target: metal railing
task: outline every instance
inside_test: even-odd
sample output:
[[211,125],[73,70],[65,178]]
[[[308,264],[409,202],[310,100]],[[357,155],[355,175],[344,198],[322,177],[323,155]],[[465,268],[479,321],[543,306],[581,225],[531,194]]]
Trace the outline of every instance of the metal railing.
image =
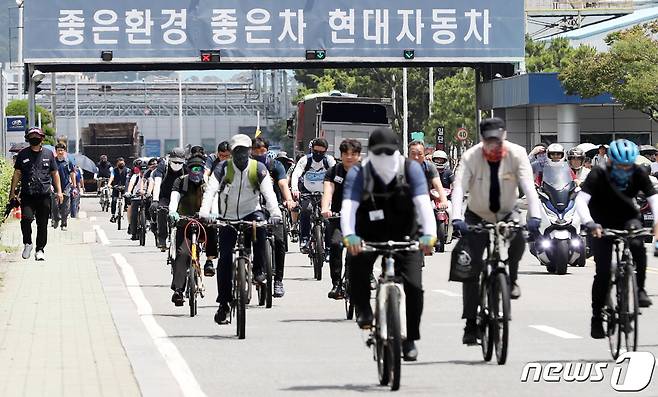
[[632,12],[635,7],[635,1],[631,0],[546,0],[526,0],[526,12],[543,11],[588,11],[607,10],[611,11],[616,10]]

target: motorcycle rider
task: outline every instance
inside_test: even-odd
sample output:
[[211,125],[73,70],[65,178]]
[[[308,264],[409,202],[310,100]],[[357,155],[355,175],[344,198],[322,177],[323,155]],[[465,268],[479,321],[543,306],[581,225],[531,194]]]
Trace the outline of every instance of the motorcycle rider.
[[576,182],[578,186],[583,183],[589,174],[590,170],[584,166],[585,157],[585,153],[582,149],[578,148],[573,148],[568,151],[567,157],[570,167],[574,173],[577,179]]
[[[519,185],[527,196],[529,219],[527,223],[528,229],[533,236],[538,235],[541,221],[539,200],[533,181],[532,169],[524,148],[506,140],[505,122],[499,118],[483,119],[480,124],[481,142],[466,151],[463,155],[457,171],[452,195],[453,223],[454,230],[460,232],[469,252],[464,252],[476,269],[483,269],[483,253],[488,243],[488,234],[468,233],[469,225],[476,225],[484,221],[493,222],[512,219],[519,195],[518,189]],[[478,281],[474,280],[462,283],[463,309],[462,318],[467,321],[464,330],[463,343],[469,345],[477,343],[478,333],[476,321],[479,293]],[[511,286],[510,298],[517,299],[521,296],[521,291],[517,283],[518,266],[525,249],[525,241],[522,233],[517,233],[510,242],[508,257]],[[469,195],[466,211],[462,212],[464,196],[468,191]],[[462,255],[455,249],[452,259],[454,261]]]
[[[637,145],[630,141],[622,139],[611,142],[607,152],[608,166],[604,168],[600,167],[593,167],[576,199],[576,208],[582,221],[593,232],[592,249],[596,266],[596,271],[592,287],[592,304],[591,337],[597,339],[605,338],[606,333],[603,327],[602,311],[608,291],[611,272],[613,241],[602,238],[602,228],[624,229],[638,227],[639,212],[633,201],[639,192],[644,193],[654,213],[658,213],[658,195],[646,172],[634,163],[639,153]],[[647,264],[646,251],[642,239],[636,239],[631,242],[630,249],[636,265],[639,307],[649,307],[652,303],[645,290],[646,268]],[[658,239],[658,217],[654,217],[654,234]]]
[[449,160],[448,156],[446,152],[441,150],[436,150],[432,155],[432,161],[438,170],[442,185],[444,189],[451,189],[454,178],[454,174],[449,165]]
[[117,200],[120,193],[118,189],[120,187],[125,188],[127,183],[128,177],[128,172],[125,161],[123,157],[118,157],[116,163],[116,167],[114,168],[110,177],[109,184],[112,188],[112,193],[111,208],[112,214],[110,220],[113,224],[116,221]]
[[[419,238],[422,251],[428,254],[432,251],[436,241],[436,227],[427,188],[427,182],[419,162],[404,158],[400,153],[398,135],[389,128],[379,128],[371,133],[368,143],[368,158],[363,165],[354,165],[347,174],[341,210],[341,228],[345,236],[343,241],[350,255],[350,274],[351,296],[357,309],[357,323],[363,330],[372,327],[373,313],[370,304],[370,278],[377,255],[370,253],[362,253],[362,239],[375,242],[396,241]],[[424,260],[422,252],[405,252],[395,255],[396,272],[402,275],[406,297],[406,317],[407,337],[402,346],[405,361],[416,361],[418,353],[414,342],[420,338],[419,328],[423,307],[422,268]],[[419,221],[422,225],[423,235],[419,237]]]
[[169,208],[170,198],[174,183],[177,179],[185,174],[184,166],[185,164],[185,152],[183,148],[178,147],[171,149],[167,162],[161,162],[153,173],[154,184],[153,195],[154,200],[151,205],[150,211],[153,218],[157,220],[157,230],[156,245],[163,253],[166,249],[166,242],[168,229],[167,224],[168,206]]

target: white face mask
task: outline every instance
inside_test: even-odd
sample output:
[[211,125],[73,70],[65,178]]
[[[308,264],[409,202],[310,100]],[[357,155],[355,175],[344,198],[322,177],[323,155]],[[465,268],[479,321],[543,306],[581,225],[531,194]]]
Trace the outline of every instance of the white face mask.
[[170,165],[171,169],[176,172],[180,171],[183,167],[183,164],[179,163],[175,163],[171,162]]
[[398,172],[400,164],[399,159],[401,155],[399,151],[397,151],[392,155],[388,155],[384,154],[376,155],[369,151],[368,154],[368,160],[372,165],[375,172],[382,180],[385,184],[389,184],[394,179]]

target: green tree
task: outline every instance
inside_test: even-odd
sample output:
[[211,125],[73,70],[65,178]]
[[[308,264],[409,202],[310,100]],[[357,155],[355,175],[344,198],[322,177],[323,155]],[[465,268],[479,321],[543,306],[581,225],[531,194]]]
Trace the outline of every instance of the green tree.
[[[44,143],[53,145],[55,141],[55,131],[50,125],[52,121],[52,116],[50,112],[41,106],[37,104],[36,113],[41,115],[41,123],[46,136]],[[29,117],[28,102],[27,100],[13,100],[8,105],[6,109],[6,114],[9,116],[22,116]],[[34,121],[27,119],[28,126],[36,125],[38,121]]]
[[609,52],[598,52],[590,46],[581,46],[565,60],[564,66],[559,77],[568,93],[580,95],[587,98],[606,93],[610,94],[621,104],[626,108],[637,110],[645,113],[650,116],[653,120],[658,121],[658,41],[654,38],[658,30],[658,21],[641,25],[637,25],[629,29],[612,33],[605,39],[609,47]]
[[570,46],[568,38],[556,38],[550,41],[533,41],[527,34],[525,43],[526,61],[526,70],[531,73],[546,72],[559,72],[562,68],[564,60],[576,51]]

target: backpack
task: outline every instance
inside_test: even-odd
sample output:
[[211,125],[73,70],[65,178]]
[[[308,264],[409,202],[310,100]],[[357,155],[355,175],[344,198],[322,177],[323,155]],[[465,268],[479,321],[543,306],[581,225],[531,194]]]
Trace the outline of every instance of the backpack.
[[[307,160],[306,165],[304,171],[302,175],[306,174],[311,168],[313,160],[312,159],[313,154],[307,154],[306,156]],[[327,170],[330,168],[329,165],[326,155],[323,159],[323,164],[325,169]]]
[[[220,184],[219,194],[221,194],[227,185],[232,183],[235,175],[235,170],[234,165],[232,161],[227,161],[222,170],[221,171],[224,175]],[[260,190],[260,183],[258,175],[258,163],[256,160],[250,159],[247,167],[248,169],[248,178],[251,185],[254,191]]]

